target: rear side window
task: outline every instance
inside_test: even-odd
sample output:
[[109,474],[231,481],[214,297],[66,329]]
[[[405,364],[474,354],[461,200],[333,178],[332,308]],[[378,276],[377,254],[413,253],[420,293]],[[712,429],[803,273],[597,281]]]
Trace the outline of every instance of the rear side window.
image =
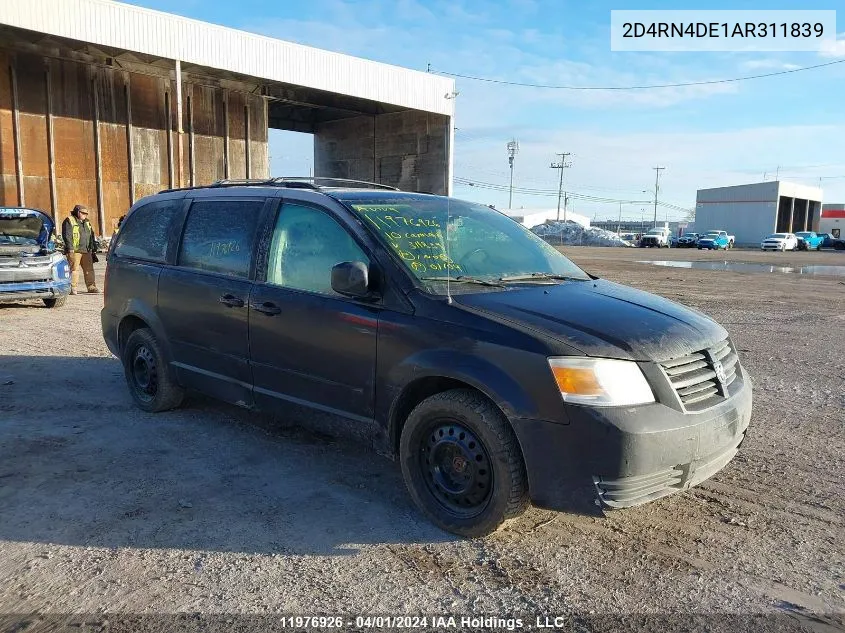
[[135,258],[162,263],[166,261],[167,244],[173,218],[180,209],[182,204],[182,200],[168,200],[166,201],[152,202],[134,210],[121,227],[117,237],[118,241],[115,247],[115,255],[125,257]]
[[223,273],[245,278],[249,276],[251,262],[256,242],[257,229],[264,204],[264,199],[244,201],[222,200],[194,202],[189,211],[182,240],[178,263],[181,266],[212,272]]

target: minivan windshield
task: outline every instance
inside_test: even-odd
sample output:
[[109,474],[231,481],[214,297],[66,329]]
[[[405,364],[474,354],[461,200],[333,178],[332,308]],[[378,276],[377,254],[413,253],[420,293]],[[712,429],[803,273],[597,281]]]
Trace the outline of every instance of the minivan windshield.
[[445,280],[458,283],[461,292],[471,288],[499,288],[516,283],[553,283],[559,280],[589,280],[589,276],[552,246],[513,219],[491,208],[478,204],[438,196],[420,195],[380,195],[350,194],[345,197],[339,196],[378,236],[393,252],[409,271],[433,293],[445,293]]

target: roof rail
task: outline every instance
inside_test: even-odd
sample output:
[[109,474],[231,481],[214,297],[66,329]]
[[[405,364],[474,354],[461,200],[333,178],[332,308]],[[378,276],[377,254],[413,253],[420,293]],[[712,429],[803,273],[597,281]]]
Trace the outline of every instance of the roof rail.
[[318,190],[322,188],[316,182],[326,181],[330,183],[341,183],[351,185],[366,185],[370,187],[396,191],[400,189],[391,186],[367,181],[339,178],[308,176],[310,177],[275,177],[267,179],[222,179],[209,184],[189,187],[171,188],[160,191],[159,193],[167,193],[176,191],[245,186],[277,186]]
[[388,190],[399,191],[399,188],[379,183],[362,180],[358,180],[343,178],[326,177],[318,176],[311,176],[307,177],[276,177],[271,180],[278,184],[299,183],[313,183],[319,181],[325,181],[333,183],[338,183],[366,185],[376,188],[384,189]]

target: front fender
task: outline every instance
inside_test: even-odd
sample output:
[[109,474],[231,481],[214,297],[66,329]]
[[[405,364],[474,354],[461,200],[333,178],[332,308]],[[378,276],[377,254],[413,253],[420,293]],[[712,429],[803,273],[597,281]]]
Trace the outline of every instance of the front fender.
[[[527,388],[501,367],[505,366],[520,370],[518,374],[530,377],[537,372],[536,362],[540,359],[531,353],[500,349],[480,350],[488,352],[477,355],[460,351],[441,349],[423,350],[407,358],[393,368],[388,375],[389,390],[395,395],[390,405],[390,420],[395,421],[396,408],[403,395],[413,388],[414,384],[428,378],[445,378],[463,382],[484,394],[500,408],[508,418],[535,417],[538,413],[538,402],[529,393]],[[501,357],[501,364],[486,359]],[[547,379],[552,380],[550,371]]]

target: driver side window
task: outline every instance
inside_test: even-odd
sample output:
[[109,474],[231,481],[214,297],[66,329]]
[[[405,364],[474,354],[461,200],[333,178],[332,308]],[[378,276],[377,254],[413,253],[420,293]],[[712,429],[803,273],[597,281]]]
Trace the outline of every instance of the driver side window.
[[369,259],[347,231],[327,213],[314,208],[296,204],[283,204],[275,226],[268,260],[267,283],[288,288],[338,296],[331,288],[331,268],[340,262],[357,261],[370,265]]

